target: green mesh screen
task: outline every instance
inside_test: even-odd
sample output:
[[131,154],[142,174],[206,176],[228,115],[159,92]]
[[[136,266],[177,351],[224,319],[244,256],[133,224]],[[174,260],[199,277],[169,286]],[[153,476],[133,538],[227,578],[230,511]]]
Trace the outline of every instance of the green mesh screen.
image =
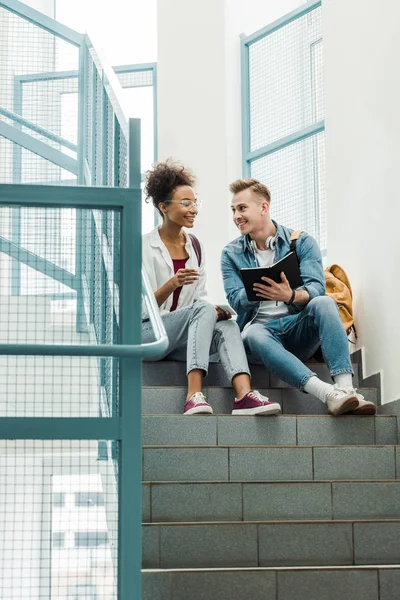
[[[322,20],[321,7],[290,23],[249,46],[250,96],[250,122],[251,152],[295,132],[322,118],[323,112],[323,95],[319,99],[322,105],[317,107],[316,92],[323,90],[322,33]],[[315,50],[316,43],[320,51]],[[317,112],[321,113],[318,119]]]
[[137,70],[120,72],[117,67],[117,76],[123,88],[127,88],[140,87],[150,86],[154,85],[154,79],[152,70],[145,70],[141,71]]
[[[257,41],[249,43],[248,59],[249,71],[249,152],[260,150],[261,157],[249,160],[251,176],[260,180],[270,188],[272,196],[271,211],[273,218],[285,225],[297,229],[303,229],[315,236],[321,247],[322,252],[326,255],[326,216],[324,131],[300,141],[287,142],[286,137],[300,135],[304,129],[324,120],[323,48],[322,41],[322,12],[320,6],[267,34]],[[269,144],[275,144],[271,153]]]
[[315,237],[319,242],[322,252],[326,249],[327,240],[326,233],[325,156],[325,137],[323,132],[251,162],[251,176],[267,183],[272,195],[271,208],[271,215],[274,220],[296,230],[301,229],[306,231]]
[[[13,209],[2,206],[0,213],[0,343],[81,344],[115,344],[119,342],[119,265],[120,215],[119,211],[82,209],[28,208]],[[117,398],[118,360],[113,358],[32,356],[0,356],[0,416],[111,416],[116,414]],[[20,245],[11,243],[13,211],[21,210]],[[111,239],[104,235],[108,223],[112,224],[113,234]],[[13,293],[19,288],[21,295]],[[84,324],[77,328],[77,321]]]
[[[72,81],[54,81],[51,76],[58,71],[78,68],[78,48],[0,7],[0,38],[2,45],[0,61],[0,107],[10,110],[49,132],[76,145],[77,131],[77,101],[76,84]],[[75,175],[58,167],[34,154],[11,144],[3,138],[0,141],[0,181],[7,183],[59,183],[65,181],[69,184],[76,182]],[[0,119],[17,130],[27,134],[49,146],[76,158],[76,152],[20,124],[16,121],[0,115]]]
[[116,585],[116,556],[118,541],[118,502],[116,474],[111,461],[98,461],[97,441],[39,440],[26,440],[20,441],[0,440],[0,597],[4,600],[13,600],[31,598],[74,600],[113,600],[117,598]]

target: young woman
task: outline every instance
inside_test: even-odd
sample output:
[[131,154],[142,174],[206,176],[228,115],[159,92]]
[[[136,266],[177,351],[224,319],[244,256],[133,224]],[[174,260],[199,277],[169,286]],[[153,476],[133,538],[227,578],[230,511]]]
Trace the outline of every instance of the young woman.
[[[145,192],[162,217],[162,225],[143,237],[143,263],[155,296],[169,340],[169,345],[163,357],[184,348],[186,352],[188,389],[184,410],[185,415],[212,414],[212,409],[202,392],[202,379],[207,374],[210,354],[218,352],[222,364],[233,386],[236,396],[231,414],[241,415],[274,414],[280,413],[280,405],[272,402],[257,392],[251,390],[249,369],[238,326],[224,310],[209,303],[206,298],[204,252],[200,242],[185,231],[193,227],[200,206],[194,190],[195,177],[182,166],[171,161],[156,165],[148,174]],[[154,337],[149,320],[144,311],[142,327],[142,340],[149,343]]]

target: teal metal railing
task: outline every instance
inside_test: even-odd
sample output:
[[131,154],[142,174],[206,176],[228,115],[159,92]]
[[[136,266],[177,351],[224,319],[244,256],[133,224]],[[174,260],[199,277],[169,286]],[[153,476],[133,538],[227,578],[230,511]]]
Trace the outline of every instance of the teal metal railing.
[[[12,109],[0,106],[0,114],[7,119],[0,122],[0,133],[12,143],[12,181],[18,184],[29,178],[34,169],[27,152],[59,167],[58,182],[85,185],[126,187],[140,184],[140,139],[134,121],[129,122],[119,76],[125,87],[153,86],[154,100],[156,88],[156,68],[154,64],[119,66],[112,70],[96,50],[88,36],[77,33],[15,0],[0,1],[3,11],[14,14],[14,21],[10,22],[8,32],[39,37],[50,53],[53,46],[61,42],[65,45],[56,49],[55,55],[66,53],[69,45],[77,50],[71,60],[79,69],[67,71],[48,70],[40,73],[37,66],[49,66],[43,59],[33,58],[28,48],[19,61],[28,72],[13,71],[10,98]],[[10,274],[12,294],[17,296],[22,293],[47,294],[59,299],[77,299],[77,332],[89,332],[95,343],[113,343],[118,325],[115,307],[115,290],[118,285],[118,226],[113,212],[79,211],[74,215],[75,236],[63,241],[62,230],[71,226],[71,216],[60,211],[57,220],[52,216],[48,228],[39,215],[36,229],[42,233],[33,237],[28,232],[26,210],[16,207],[12,209],[10,233],[0,238],[0,250],[12,257]],[[117,391],[117,370],[111,359],[103,357],[100,361],[102,388],[101,409],[111,414]],[[61,98],[66,95],[76,95],[72,117],[75,127],[65,132],[68,138],[62,136]],[[44,276],[38,289],[29,284],[29,268],[41,272]],[[95,262],[96,270],[91,272],[91,253],[102,256],[102,262]],[[43,183],[58,184],[52,169]],[[48,237],[47,243],[43,245],[42,236]],[[34,227],[30,213],[30,228]],[[40,100],[43,106],[36,106]]]
[[243,176],[259,179],[271,189],[272,197],[271,212],[274,219],[296,229],[303,229],[315,236],[325,256],[327,244],[325,181],[324,103],[322,19],[321,0],[311,0],[302,4],[295,10],[242,40],[242,126]]
[[[118,391],[108,415],[91,418],[0,417],[0,440],[111,440],[118,449],[117,455],[118,499],[118,537],[113,544],[118,546],[118,598],[141,598],[141,419],[141,359],[155,357],[166,348],[167,340],[152,293],[141,271],[140,186],[129,189],[81,187],[74,188],[42,186],[0,185],[0,208],[16,208],[51,210],[72,209],[90,216],[95,228],[101,227],[101,214],[113,212],[119,235],[114,238],[114,265],[118,265],[118,278],[111,277],[107,271],[112,265],[106,265],[100,251],[91,252],[85,259],[91,273],[100,269],[106,278],[101,285],[109,288],[113,284],[113,309],[116,322],[112,341],[105,337],[99,342],[82,344],[0,343],[0,355],[83,357],[98,357],[102,360],[118,361]],[[155,332],[155,342],[141,345],[141,313],[142,289]],[[90,306],[102,300],[96,297],[85,300],[85,310],[90,311]],[[18,322],[20,315],[10,311],[9,320]],[[29,373],[20,372],[19,376],[29,380]],[[30,307],[35,307],[35,300],[32,296]],[[91,239],[93,232],[87,231],[86,235]],[[104,316],[99,325],[105,325]],[[35,387],[35,378],[30,384]]]
[[[83,389],[83,379],[94,370],[98,399],[98,416],[60,418],[56,409],[52,417],[30,416],[26,399],[20,397],[25,408],[14,416],[0,416],[0,440],[93,440],[99,443],[98,464],[114,461],[112,476],[118,487],[118,536],[112,535],[111,544],[118,548],[115,563],[118,598],[140,598],[141,536],[141,362],[143,358],[156,358],[166,345],[167,340],[153,296],[141,268],[141,170],[140,121],[127,117],[121,86],[117,78],[139,73],[139,66],[110,68],[99,54],[88,36],[77,33],[16,0],[0,1],[0,28],[5,24],[8,33],[17,31],[23,48],[26,40],[34,40],[38,51],[32,64],[28,44],[20,73],[13,71],[13,85],[2,85],[0,96],[0,161],[10,185],[0,185],[0,259],[9,271],[10,297],[3,309],[10,312],[10,321],[18,329],[20,322],[29,322],[29,315],[12,312],[13,300],[21,297],[21,280],[31,295],[27,305],[34,325],[40,295],[76,301],[76,321],[77,343],[45,343],[35,340],[24,343],[0,342],[0,357],[83,357],[92,361],[77,377]],[[155,336],[154,343],[142,345],[140,323],[142,297],[147,305]],[[55,372],[37,369],[32,372],[27,368],[18,375],[35,389],[36,379],[56,378]],[[71,111],[76,127],[64,129],[61,108],[62,100],[76,94]],[[68,47],[73,49],[66,71],[57,68],[57,58]],[[155,91],[155,65],[143,65],[142,72],[152,74]],[[29,180],[37,185],[25,185]]]

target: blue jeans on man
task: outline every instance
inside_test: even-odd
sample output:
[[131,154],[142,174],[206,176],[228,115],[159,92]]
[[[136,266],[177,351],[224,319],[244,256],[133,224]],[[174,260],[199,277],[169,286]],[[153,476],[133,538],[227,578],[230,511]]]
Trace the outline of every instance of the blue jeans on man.
[[282,318],[270,320],[263,323],[250,324],[244,329],[242,336],[246,350],[255,358],[263,363],[269,370],[292,386],[302,389],[309,379],[315,374],[303,363],[312,357],[320,346],[332,377],[344,373],[354,374],[349,355],[347,336],[341,322],[337,306],[333,299],[328,296],[317,296],[308,303],[300,313],[288,315]]

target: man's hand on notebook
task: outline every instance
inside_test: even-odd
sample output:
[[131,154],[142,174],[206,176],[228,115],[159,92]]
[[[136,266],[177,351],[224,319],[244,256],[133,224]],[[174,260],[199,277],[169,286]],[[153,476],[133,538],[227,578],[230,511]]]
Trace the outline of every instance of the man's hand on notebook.
[[266,282],[266,285],[259,283],[254,283],[253,289],[257,296],[262,300],[276,301],[289,302],[292,296],[292,289],[284,272],[281,272],[281,283],[277,283],[268,277],[262,277],[261,279]]

